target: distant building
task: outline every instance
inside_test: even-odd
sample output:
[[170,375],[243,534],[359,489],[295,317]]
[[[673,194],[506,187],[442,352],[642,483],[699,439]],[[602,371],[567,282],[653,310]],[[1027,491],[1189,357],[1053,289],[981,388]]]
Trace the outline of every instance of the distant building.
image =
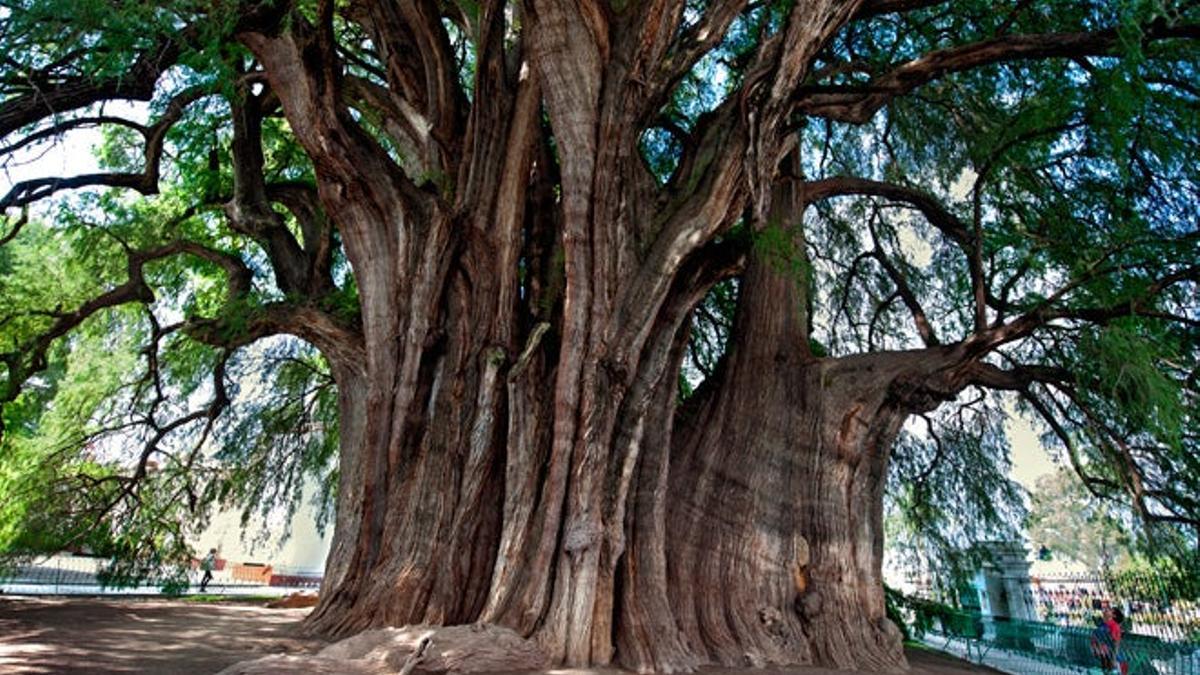
[[983,615],[999,619],[1037,621],[1036,608],[1031,586],[1029,553],[1023,544],[1015,542],[986,542],[978,546],[986,555],[985,561],[971,578],[960,599],[965,609],[976,609]]

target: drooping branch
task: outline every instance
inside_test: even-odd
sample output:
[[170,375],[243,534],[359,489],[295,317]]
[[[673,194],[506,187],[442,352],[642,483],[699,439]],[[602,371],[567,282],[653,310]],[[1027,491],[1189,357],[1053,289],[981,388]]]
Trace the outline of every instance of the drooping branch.
[[273,335],[288,334],[302,339],[317,347],[330,362],[360,372],[366,362],[365,349],[360,329],[337,319],[329,313],[312,304],[272,303],[241,316],[190,319],[183,328],[189,337],[208,345],[230,350],[236,349]]
[[154,302],[154,294],[145,278],[144,269],[147,263],[180,254],[190,254],[218,265],[227,272],[230,299],[240,298],[249,291],[252,272],[237,256],[191,242],[178,241],[154,248],[143,250],[127,250],[126,281],[66,312],[51,312],[52,323],[31,340],[12,351],[0,354],[0,359],[7,367],[7,378],[0,393],[0,404],[11,402],[20,394],[22,386],[30,377],[46,368],[48,351],[54,342],[99,312],[125,304],[138,302],[148,304]]
[[1073,470],[1093,497],[1100,498],[1106,497],[1099,489],[1118,490],[1118,485],[1108,480],[1095,477],[1088,473],[1080,457],[1079,450],[1072,436],[1060,420],[1059,414],[1043,401],[1030,388],[1021,392],[1022,398],[1030,404],[1042,419],[1051,429],[1066,450],[1068,459]]
[[806,182],[803,187],[806,198],[811,201],[851,195],[876,196],[908,204],[921,211],[929,223],[940,230],[967,254],[974,238],[968,226],[933,196],[910,187],[892,183],[848,176],[838,176]]
[[[1124,485],[1124,490],[1132,497],[1139,516],[1146,522],[1161,522],[1195,526],[1200,525],[1200,516],[1183,514],[1173,511],[1167,514],[1152,509],[1149,502],[1151,489],[1147,484],[1149,480],[1145,468],[1135,455],[1124,433],[1116,429],[1086,402],[1073,387],[1059,384],[1054,387],[1066,396],[1070,403],[1083,414],[1087,426],[1097,438],[1097,444],[1111,459]],[[1155,501],[1164,508],[1170,508],[1168,503],[1172,501],[1169,491],[1158,490],[1159,497]]]
[[[101,482],[115,482],[119,487],[105,500],[87,511],[88,518],[74,518],[85,523],[86,527],[76,534],[66,546],[73,546],[96,529],[105,525],[107,519],[120,507],[126,507],[125,517],[130,517],[134,511],[146,507],[139,492],[151,475],[155,455],[174,456],[164,446],[164,441],[177,432],[200,422],[204,425],[192,446],[187,459],[176,462],[179,467],[191,468],[194,458],[211,436],[217,418],[231,403],[226,387],[227,367],[232,352],[226,351],[220,355],[213,367],[210,380],[213,393],[206,403],[192,410],[175,415],[166,422],[158,421],[157,410],[165,400],[161,393],[161,374],[158,358],[161,340],[172,329],[160,329],[151,312],[147,311],[152,325],[151,343],[144,349],[147,356],[147,371],[144,378],[153,381],[160,395],[150,403],[149,410],[116,429],[107,429],[92,435],[93,439],[101,434],[117,432],[127,435],[137,428],[146,429],[150,434],[138,449],[131,472],[92,478],[83,473],[77,474],[76,478],[90,478],[92,490]],[[194,510],[197,500],[190,473],[182,476],[178,497],[186,496],[188,507]]]
[[893,264],[888,255],[883,249],[877,232],[876,219],[873,215],[869,227],[873,243],[872,255],[884,270],[895,287],[897,293],[902,300],[912,316],[919,335],[926,347],[937,346],[940,342],[926,313],[907,279],[897,266]]
[[1028,364],[1017,364],[1004,369],[983,361],[973,361],[966,366],[967,381],[971,384],[997,390],[1024,391],[1035,383],[1052,384],[1062,384],[1074,382],[1075,378],[1069,370],[1059,367]]
[[[1111,55],[1120,48],[1121,35],[1115,28],[1101,31],[1003,36],[966,45],[934,51],[911,61],[897,65],[863,85],[843,86],[812,85],[801,88],[796,98],[796,109],[804,114],[857,124],[865,123],[888,102],[921,86],[949,74],[998,63],[1025,60]],[[1193,39],[1200,38],[1200,25],[1187,24],[1174,25],[1159,19],[1146,27],[1141,36],[1145,42],[1177,38]]]
[[[907,204],[919,210],[930,224],[939,230],[963,252],[970,274],[976,315],[982,313],[987,296],[981,260],[977,254],[979,236],[937,199],[931,195],[903,185],[848,176],[840,176],[806,182],[803,187],[807,199],[814,201],[848,195],[882,197]],[[927,320],[924,326],[918,319],[918,328],[928,346],[931,335]],[[906,304],[912,309],[915,297],[911,301],[905,296]],[[889,269],[889,275],[895,278],[896,273]],[[881,263],[886,267],[890,264],[881,259]]]
[[1028,336],[1044,326],[1060,320],[1080,321],[1103,325],[1124,317],[1147,315],[1163,315],[1155,306],[1159,297],[1168,289],[1184,283],[1200,283],[1200,264],[1180,268],[1162,276],[1146,286],[1137,297],[1104,305],[1068,307],[1060,303],[1066,289],[1075,287],[1076,283],[1069,283],[1033,308],[1006,324],[994,326],[968,340],[971,349],[987,351],[999,346]]

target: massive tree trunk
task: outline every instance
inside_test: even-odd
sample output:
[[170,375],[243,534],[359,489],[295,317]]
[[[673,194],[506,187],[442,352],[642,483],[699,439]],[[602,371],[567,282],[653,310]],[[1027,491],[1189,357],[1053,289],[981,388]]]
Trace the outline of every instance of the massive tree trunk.
[[693,644],[703,645],[708,660],[728,665],[769,665],[811,662],[841,668],[886,671],[904,668],[899,632],[885,616],[881,574],[883,536],[882,501],[890,445],[906,415],[890,395],[889,386],[896,374],[888,358],[815,359],[808,351],[795,289],[797,282],[757,259],[744,277],[733,344],[714,387],[704,389],[683,413],[674,444],[667,522],[671,538],[669,591],[681,628]]
[[[999,61],[1116,55],[1122,30],[1010,34],[1015,13],[990,37],[960,45],[914,41],[848,23],[937,4],[920,0],[753,2],[746,0],[479,0],[231,2],[218,31],[191,24],[143,52],[125,77],[83,77],[72,50],[26,58],[29,74],[0,105],[0,136],[24,128],[28,135],[0,155],[84,124],[120,122],[145,136],[145,170],[21,182],[0,199],[0,209],[29,204],[60,189],[108,185],[155,192],[168,132],[191,103],[219,90],[229,105],[233,191],[224,211],[235,238],[258,248],[243,260],[222,236],[127,251],[129,279],[72,311],[53,310],[46,333],[3,357],[9,376],[0,404],[46,367],[50,346],[93,314],[121,304],[154,302],[145,263],[186,252],[221,268],[228,276],[228,301],[218,316],[188,318],[184,332],[225,352],[213,376],[220,391],[229,353],[267,334],[288,333],[310,341],[327,357],[340,391],[341,454],[336,529],[320,603],[307,622],[312,630],[338,636],[381,625],[485,621],[506,626],[539,643],[557,663],[623,665],[670,672],[706,664],[817,664],[885,670],[904,668],[897,633],[885,618],[881,588],[882,497],[890,447],[908,414],[930,409],[971,383],[1028,392],[1029,383],[1070,384],[1062,370],[1014,364],[1005,371],[982,360],[989,352],[1053,324],[1098,323],[1149,312],[1156,298],[1197,277],[1195,266],[1177,267],[1136,299],[1114,298],[1112,307],[1086,307],[1094,270],[1038,297],[1009,298],[1045,287],[1032,274],[1052,262],[1040,248],[991,251],[994,202],[983,198],[1006,152],[1077,130],[1065,121],[1004,141],[976,172],[971,223],[914,187],[847,175],[800,179],[804,117],[862,124],[891,99],[947,75]],[[962,316],[936,303],[954,343],[941,343],[918,294],[957,283],[909,283],[902,236],[881,237],[874,219],[836,244],[839,250],[869,245],[850,262],[844,306],[853,287],[894,287],[870,321],[907,307],[924,349],[828,358],[809,349],[806,286],[778,270],[765,249],[746,267],[748,236],[799,219],[807,201],[854,195],[906,203],[961,252],[972,299]],[[678,412],[676,386],[692,311],[715,282],[741,273],[741,297],[731,347],[718,373]],[[191,82],[148,127],[87,112],[109,97],[153,95],[139,77],[159,78],[185,53],[206,52],[227,28],[254,56],[220,45],[234,78],[166,77],[166,89]],[[299,167],[263,129],[264,119],[281,113],[312,167]],[[830,124],[818,171],[854,168],[840,131]],[[1196,26],[1157,16],[1143,27],[1145,41],[1193,37]],[[162,429],[152,413],[146,423],[162,434],[218,414],[229,403],[221,390],[210,407]],[[223,153],[213,147],[205,204],[224,189]],[[696,77],[714,80],[701,101],[675,106]],[[1143,506],[1148,494],[1124,445],[1129,487]],[[907,150],[872,165],[871,173],[891,173]],[[853,281],[868,261],[881,269],[869,280]],[[275,286],[254,278],[265,257]],[[28,219],[21,216],[0,239],[9,242]],[[144,476],[151,442],[128,489]],[[154,345],[173,330],[153,325]],[[1022,260],[1011,277],[995,267]],[[1138,257],[1114,271],[1148,267]],[[642,149],[656,146],[653,172]]]
[[[681,412],[672,451],[667,518],[671,538],[669,592],[679,625],[690,644],[703,645],[705,659],[731,666],[806,663],[884,671],[905,668],[899,632],[885,616],[881,572],[883,538],[882,501],[890,447],[908,412],[895,393],[896,381],[927,362],[905,354],[882,354],[840,359],[815,357],[810,350],[805,275],[783,264],[781,251],[758,247],[742,277],[737,314],[727,353],[717,373]],[[790,182],[774,189],[766,222],[788,235],[792,257],[803,251],[798,220],[804,207],[800,193]]]
[[[434,53],[416,75],[387,42],[425,6],[400,2],[402,19],[384,5],[372,6],[367,23],[401,88],[422,77],[427,85],[423,163],[452,178],[418,185],[340,108],[338,78],[319,66],[333,57],[323,36],[298,26],[242,36],[261,62],[293,130],[314,162],[322,204],[335,219],[360,293],[362,362],[326,350],[341,388],[343,428],[337,529],[319,605],[307,622],[312,630],[340,636],[373,626],[484,621],[505,625],[539,642],[556,662],[581,665],[620,662],[639,669],[679,670],[710,662],[861,664],[885,669],[902,663],[878,594],[879,499],[887,446],[902,417],[886,405],[886,389],[857,392],[854,382],[874,381],[864,366],[792,358],[786,377],[771,381],[765,407],[746,417],[734,394],[710,396],[714,426],[693,425],[671,443],[674,394],[689,313],[714,282],[739,271],[744,251],[740,241],[715,241],[751,201],[754,213],[771,202],[741,188],[748,173],[768,187],[775,179],[786,107],[772,88],[770,113],[748,132],[737,101],[730,101],[695,131],[699,146],[680,163],[678,194],[664,199],[638,153],[640,117],[655,109],[636,61],[608,60],[611,51],[638,53],[637,31],[620,32],[619,45],[570,3],[535,2],[528,13],[535,68],[506,66],[486,51],[503,48],[503,29],[479,37],[481,69],[469,118],[455,117],[455,99],[435,84],[454,77],[452,65]],[[782,326],[751,327],[779,300],[766,291],[761,308],[744,310],[746,329],[719,391],[742,392],[781,353],[776,343],[791,336]],[[776,77],[798,82],[811,55],[850,9],[823,5],[792,48],[776,42],[761,58],[779,61]],[[750,469],[755,458],[777,462],[780,476],[736,490],[732,461]],[[826,450],[786,459],[780,448],[798,440]],[[815,387],[834,366],[849,375],[843,389]],[[806,479],[816,492],[794,508],[787,491]],[[443,151],[446,139],[471,138],[462,158]],[[736,434],[746,456],[712,454]],[[543,99],[554,134],[552,152],[539,116]],[[730,521],[710,531],[703,514],[729,514]],[[775,320],[794,323],[796,311],[775,311]],[[724,592],[712,593],[713,584],[735,579]],[[868,650],[858,659],[845,656],[856,645]]]

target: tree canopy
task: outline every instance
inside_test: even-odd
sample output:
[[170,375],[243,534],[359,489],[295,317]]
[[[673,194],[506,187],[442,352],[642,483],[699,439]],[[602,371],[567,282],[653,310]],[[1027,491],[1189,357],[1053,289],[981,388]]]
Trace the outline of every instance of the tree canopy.
[[[633,408],[621,396],[654,401],[655,368],[670,368],[674,404],[705,397],[744,335],[734,329],[753,259],[796,288],[774,312],[799,322],[789,339],[805,360],[853,365],[923,354],[930,371],[900,370],[885,397],[910,419],[891,448],[889,493],[904,521],[950,549],[972,535],[952,521],[995,532],[1017,510],[1002,422],[1006,399],[1042,423],[1047,440],[1092,496],[1128,504],[1149,533],[1189,549],[1199,532],[1200,144],[1200,7],[1156,0],[1013,1],[870,0],[846,3],[722,0],[168,2],[129,0],[8,0],[0,4],[0,161],[15,181],[0,198],[0,492],[0,552],[87,546],[125,560],[185,561],[188,531],[217,503],[257,512],[298,502],[306,481],[316,481],[328,509],[346,479],[346,417],[359,399],[344,383],[404,340],[382,387],[413,398],[397,411],[387,468],[411,448],[394,440],[440,409],[441,363],[474,364],[465,334],[478,334],[483,365],[462,365],[465,397],[513,419],[528,408],[554,424],[529,425],[528,438],[566,444]],[[99,130],[98,169],[77,175],[26,175],[30,158],[78,150],[68,141],[83,129]],[[450,443],[469,449],[506,427],[493,414],[454,413]],[[592,488],[612,502],[639,456],[633,452]],[[551,404],[516,395],[522,373],[538,373],[556,393]],[[630,356],[671,353],[675,322],[683,325],[682,370]],[[565,411],[609,398],[615,403],[568,420]]]

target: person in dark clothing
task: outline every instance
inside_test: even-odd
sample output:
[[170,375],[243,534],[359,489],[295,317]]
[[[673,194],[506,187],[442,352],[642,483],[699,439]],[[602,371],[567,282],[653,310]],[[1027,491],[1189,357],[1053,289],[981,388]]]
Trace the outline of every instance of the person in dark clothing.
[[203,572],[199,588],[201,593],[205,592],[207,584],[213,577],[213,571],[216,565],[216,557],[217,551],[213,547],[200,563],[200,568]]
[[[1106,606],[1091,635],[1091,650],[1098,660],[1102,672],[1111,673],[1114,667],[1117,642],[1111,628],[1114,624],[1112,609]],[[1117,630],[1119,635],[1119,626]]]

